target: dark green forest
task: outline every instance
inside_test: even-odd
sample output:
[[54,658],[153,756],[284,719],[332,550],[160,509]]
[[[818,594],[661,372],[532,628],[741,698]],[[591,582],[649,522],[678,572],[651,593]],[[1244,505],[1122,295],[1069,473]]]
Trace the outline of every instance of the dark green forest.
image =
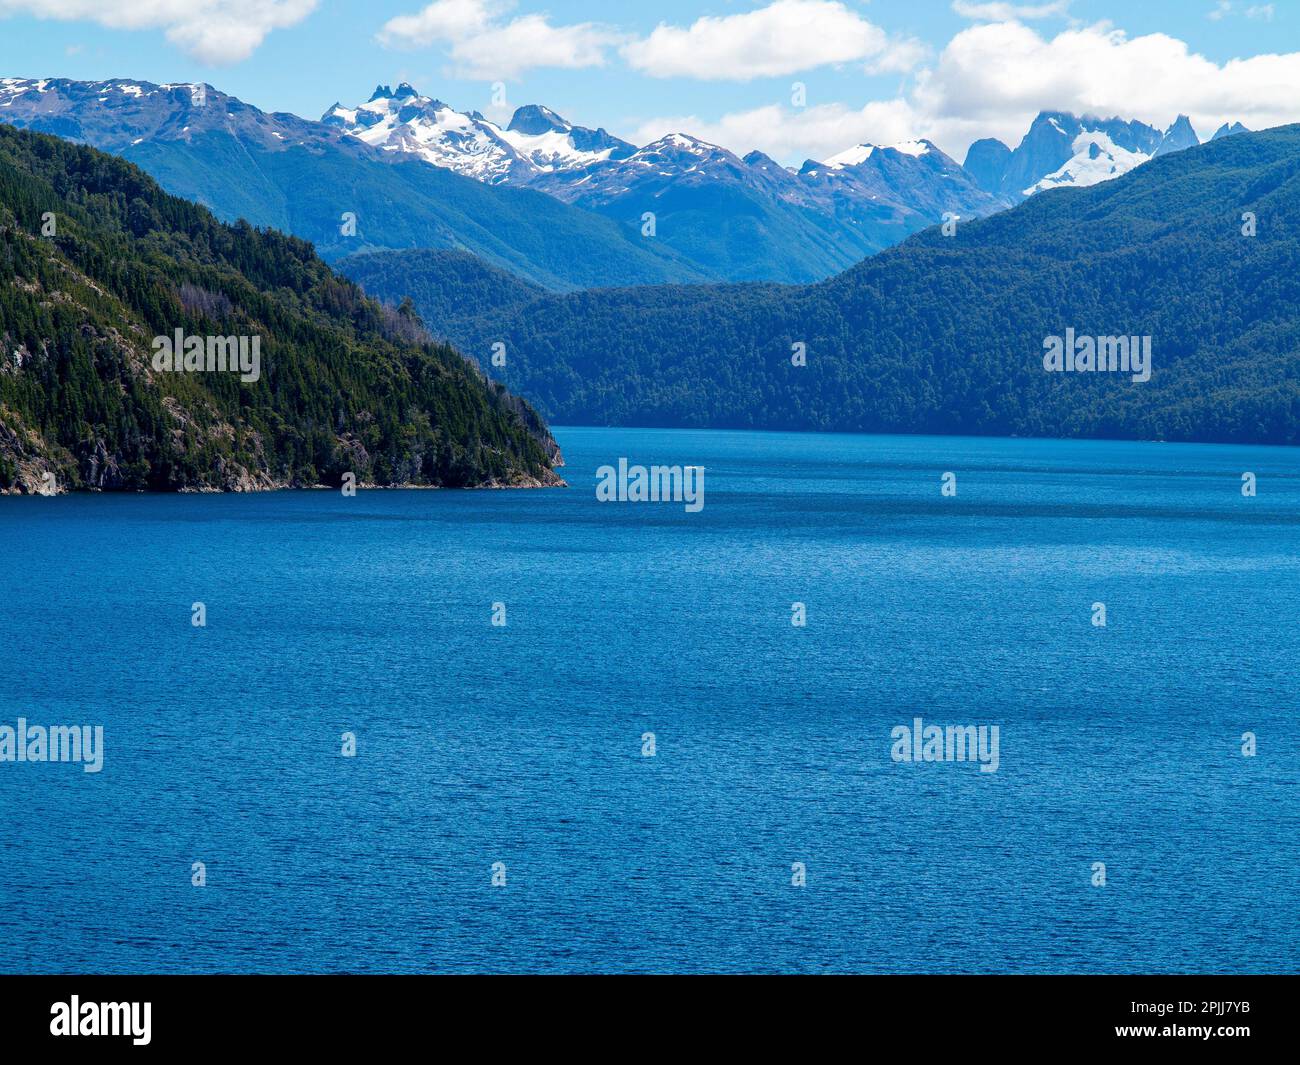
[[[491,303],[456,299],[476,286],[482,269],[451,258],[404,264],[402,272],[373,263],[357,271],[371,293],[389,301],[411,295],[436,332],[475,354],[505,342],[510,357],[501,378],[555,422],[579,424],[1141,439],[1300,444],[1300,126],[1225,139],[1156,160],[1115,181],[1089,188],[1048,191],[1003,214],[960,225],[954,237],[932,228],[820,285],[649,286],[552,296],[505,284]],[[1043,370],[1043,341],[1068,329],[1090,336],[1151,336],[1154,374],[1146,384],[1117,373],[1055,374]],[[791,365],[792,344],[806,344],[807,366]]]
[[[492,265],[467,252],[425,249],[376,252],[350,256],[337,261],[334,266],[341,273],[357,282],[365,290],[398,307],[406,297],[411,299],[425,321],[432,323],[479,320],[478,335],[489,335],[492,324],[503,311],[520,306],[546,295],[548,290]],[[485,364],[491,349],[465,352]]]
[[[245,224],[224,225],[203,208],[169,195],[131,163],[84,147],[0,125],[0,490],[33,490],[47,472],[67,489],[155,490],[261,488],[339,483],[351,471],[361,484],[459,486],[556,483],[549,456],[554,445],[536,413],[443,344],[433,343],[412,311],[382,307],[328,268],[305,241]],[[256,384],[227,373],[158,373],[151,368],[151,340],[180,328],[188,335],[261,336],[262,373]],[[42,236],[43,221],[53,215],[55,235]]]

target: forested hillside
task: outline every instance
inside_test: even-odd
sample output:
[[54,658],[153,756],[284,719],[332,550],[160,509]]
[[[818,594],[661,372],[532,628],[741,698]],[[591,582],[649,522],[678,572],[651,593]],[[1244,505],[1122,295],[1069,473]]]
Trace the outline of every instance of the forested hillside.
[[[551,465],[554,445],[534,412],[444,345],[432,343],[417,318],[369,301],[353,283],[334,275],[305,242],[279,233],[219,223],[207,210],[166,194],[144,172],[118,158],[51,137],[0,127],[0,491],[87,488],[128,490],[245,489],[339,483],[348,471],[362,484],[454,486],[557,484]],[[259,337],[260,377],[248,382],[229,372],[159,372],[152,363],[153,339],[178,330],[188,336]]]
[[[486,335],[503,312],[544,296],[548,291],[491,265],[465,251],[410,250],[370,253],[346,257],[335,264],[338,271],[358,282],[367,293],[393,306],[398,306],[408,297],[421,309],[421,317],[428,323],[478,320],[478,334]],[[487,349],[465,352],[483,362],[490,353]]]
[[[427,264],[415,302],[434,311],[433,329],[476,353],[503,341],[510,356],[502,378],[558,423],[1300,443],[1300,126],[1228,138],[1154,160],[1125,177],[1095,187],[1049,191],[1002,215],[960,225],[954,237],[932,229],[824,283],[801,287],[750,285],[643,288],[528,298],[514,286],[489,315],[437,301],[437,286],[460,287],[463,264]],[[1081,336],[1151,336],[1154,374],[1146,384],[1117,373],[1049,374],[1043,366],[1044,340],[1071,329]],[[807,366],[792,365],[792,345],[806,344]]]

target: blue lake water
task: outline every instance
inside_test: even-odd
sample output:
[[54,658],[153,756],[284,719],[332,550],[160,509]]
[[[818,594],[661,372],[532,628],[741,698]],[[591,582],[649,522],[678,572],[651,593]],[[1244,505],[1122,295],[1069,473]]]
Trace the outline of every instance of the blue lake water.
[[[0,763],[0,970],[21,972],[658,971],[1016,972],[1295,971],[1300,965],[1300,465],[1293,449],[567,428],[568,491],[0,499],[0,723],[103,724],[105,761],[97,775],[70,764]],[[596,501],[596,469],[619,459],[705,465],[705,508]],[[891,730],[920,716],[928,723],[1000,726],[1000,765],[893,762]],[[1241,496],[1244,471],[1259,475],[1258,498]],[[943,472],[957,473],[957,497],[940,495]],[[356,758],[340,756],[343,732],[356,733]],[[207,886],[191,886],[193,862],[206,862]],[[791,625],[793,602],[807,604],[807,627]],[[191,625],[193,602],[206,604],[207,628]],[[1106,603],[1108,627],[1092,626],[1093,603]],[[1257,735],[1257,756],[1242,756],[1243,732]],[[807,886],[791,885],[794,862],[806,864]],[[1093,862],[1106,863],[1106,886],[1093,887]],[[506,604],[506,627],[491,625],[495,602]]]

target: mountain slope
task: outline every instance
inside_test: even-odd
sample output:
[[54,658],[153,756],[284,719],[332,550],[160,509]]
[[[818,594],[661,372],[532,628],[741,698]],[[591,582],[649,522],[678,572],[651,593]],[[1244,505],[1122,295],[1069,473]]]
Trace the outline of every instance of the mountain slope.
[[[51,485],[60,489],[241,490],[341,482],[350,471],[360,484],[453,486],[554,484],[554,443],[531,408],[486,380],[454,350],[429,342],[414,316],[385,310],[329,270],[303,241],[246,225],[224,226],[202,208],[168,195],[133,165],[92,149],[0,125],[0,372],[0,491],[35,491]],[[174,372],[157,360],[158,341],[177,333],[190,338],[243,338],[250,356],[243,377],[223,368]]]
[[818,281],[941,220],[948,210],[968,218],[994,213],[1005,205],[981,191],[959,166],[927,141],[914,151],[862,146],[834,163],[809,163],[793,174],[759,152],[740,158],[725,149],[675,133],[640,149],[625,159],[539,178],[533,186],[629,225],[639,225],[647,215],[654,215],[657,238],[710,272],[729,280]]
[[[672,287],[542,297],[503,311],[487,328],[471,318],[438,325],[473,351],[494,340],[506,343],[511,358],[502,378],[556,421],[603,424],[1300,443],[1300,126],[1241,135],[1155,159],[1117,181],[1033,197],[1012,211],[962,226],[954,238],[931,229],[827,282],[802,288],[759,285]],[[1058,374],[1044,371],[1044,342],[1071,329],[1083,336],[1152,336],[1154,373],[1146,384],[1121,374]],[[1242,235],[1242,214],[1250,210],[1261,220],[1257,237]],[[806,343],[808,366],[791,365],[791,346]]]
[[[400,153],[380,151],[337,129],[284,114],[268,114],[208,86],[157,85],[119,80],[99,83],[0,79],[0,121],[89,144],[136,162],[172,193],[203,204],[225,221],[243,218],[258,226],[273,226],[312,242],[327,260],[369,250],[416,248],[463,249],[550,289],[708,280],[711,275],[686,262],[666,245],[642,240],[639,231],[527,189],[495,188]],[[355,216],[355,233],[347,232],[346,215]]]
[[[336,269],[359,284],[368,294],[388,305],[397,306],[410,297],[432,333],[444,340],[443,323],[476,321],[475,335],[486,336],[499,316],[547,295],[548,291],[488,264],[466,252],[426,250],[379,252],[346,257],[335,264]],[[491,347],[465,353],[486,366],[491,355]]]

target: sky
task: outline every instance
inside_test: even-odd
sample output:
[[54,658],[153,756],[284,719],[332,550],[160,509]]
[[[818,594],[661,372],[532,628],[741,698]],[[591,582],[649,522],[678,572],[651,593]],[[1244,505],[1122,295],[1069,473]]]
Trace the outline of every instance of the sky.
[[126,78],[154,82],[206,82],[261,109],[318,118],[336,101],[351,106],[368,99],[376,85],[409,81],[422,93],[505,122],[516,105],[541,102],[578,125],[602,128],[641,145],[671,131],[688,133],[742,154],[756,148],[787,164],[825,158],[858,143],[890,144],[925,137],[959,159],[977,138],[995,136],[1015,147],[1041,109],[1138,119],[1164,128],[1185,112],[1204,138],[1225,121],[1240,121],[1253,130],[1300,120],[1300,0],[774,0],[658,0],[648,4],[585,0],[0,0],[0,77]]

